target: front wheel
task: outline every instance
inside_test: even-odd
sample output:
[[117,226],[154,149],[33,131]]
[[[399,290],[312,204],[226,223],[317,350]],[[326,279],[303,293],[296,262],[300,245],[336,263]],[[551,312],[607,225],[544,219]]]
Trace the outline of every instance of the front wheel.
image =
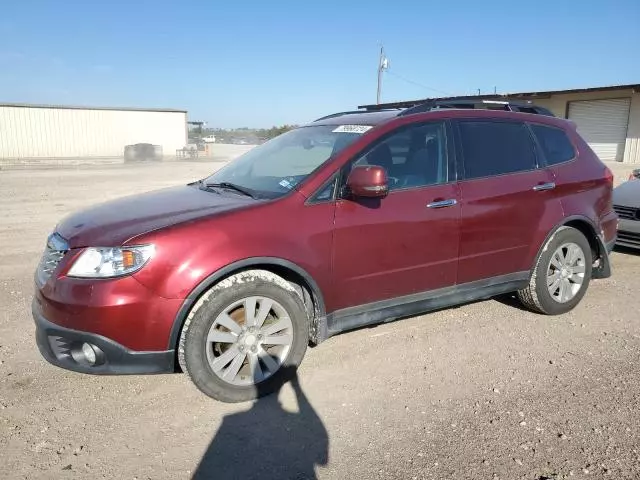
[[308,317],[302,300],[293,287],[281,277],[266,271],[249,270],[225,279],[204,294],[191,311],[183,327],[179,343],[178,357],[181,367],[201,391],[212,398],[226,402],[238,402],[251,400],[278,390],[289,378],[304,356],[309,339]]
[[519,299],[529,309],[549,315],[557,315],[565,313],[571,310],[578,304],[585,294],[590,281],[592,269],[592,252],[588,241],[580,231],[571,227],[561,227],[545,245],[532,274],[529,285],[518,292]]

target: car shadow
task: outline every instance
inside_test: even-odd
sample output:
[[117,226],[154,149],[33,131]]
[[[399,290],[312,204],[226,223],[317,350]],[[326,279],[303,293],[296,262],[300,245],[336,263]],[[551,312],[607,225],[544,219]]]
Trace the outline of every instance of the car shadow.
[[[316,479],[315,465],[327,465],[329,442],[328,433],[322,421],[309,402],[300,385],[295,369],[291,368],[287,373],[294,391],[298,408],[296,413],[285,410],[279,399],[279,391],[257,399],[249,410],[228,415],[223,420],[221,425],[202,458],[192,478],[196,480],[249,479],[258,478],[263,480],[276,479]],[[257,387],[260,394],[260,382]]]
[[636,249],[628,247],[617,245],[613,248],[615,252],[627,255],[638,256],[640,256],[640,249]]
[[351,199],[363,207],[370,209],[378,209],[380,208],[382,203],[380,198],[374,198],[358,197],[358,198]]
[[508,293],[492,297],[492,299],[506,306],[518,309],[525,312],[530,313],[536,313],[531,310],[527,308],[521,303],[516,294],[517,293],[511,292],[513,293]]

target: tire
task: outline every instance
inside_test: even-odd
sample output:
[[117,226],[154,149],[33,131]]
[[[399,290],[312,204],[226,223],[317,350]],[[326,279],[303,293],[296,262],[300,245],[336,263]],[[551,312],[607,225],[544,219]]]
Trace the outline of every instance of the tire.
[[[279,390],[294,374],[296,369],[303,359],[309,340],[309,320],[302,300],[292,285],[273,273],[261,270],[249,270],[232,276],[215,285],[200,298],[189,314],[182,329],[178,347],[178,359],[181,367],[198,389],[210,397],[223,402],[232,403],[252,400]],[[245,314],[250,311],[253,306],[253,320]],[[280,344],[270,344],[271,340]]]
[[[517,292],[517,296],[524,306],[534,311],[549,315],[560,315],[573,309],[581,300],[585,294],[591,278],[592,268],[592,252],[589,242],[581,232],[571,227],[560,227],[547,242],[542,250],[527,287]],[[569,248],[574,255],[576,251],[573,246],[579,249],[576,262],[569,262],[565,264],[564,260],[570,260]],[[550,289],[555,290],[556,281],[560,282],[555,293],[551,293]],[[554,257],[560,248],[560,256]],[[563,282],[567,287],[563,293]],[[563,266],[560,270],[557,265]],[[575,266],[568,265],[575,263]]]

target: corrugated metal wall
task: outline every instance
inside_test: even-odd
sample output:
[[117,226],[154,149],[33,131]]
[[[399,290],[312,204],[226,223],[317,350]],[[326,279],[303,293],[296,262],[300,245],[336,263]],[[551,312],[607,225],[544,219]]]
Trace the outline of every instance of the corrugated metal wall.
[[0,159],[50,158],[115,157],[122,157],[125,145],[139,143],[161,144],[165,155],[172,155],[186,144],[186,113],[179,112],[87,109],[11,106],[0,106]]
[[623,161],[626,163],[640,164],[640,93],[635,93],[632,97],[629,118],[628,128]]
[[573,101],[568,103],[568,118],[576,123],[578,132],[590,146],[600,159],[604,161],[616,161],[621,162],[623,159],[627,134],[631,100],[630,98],[621,98],[617,99]]

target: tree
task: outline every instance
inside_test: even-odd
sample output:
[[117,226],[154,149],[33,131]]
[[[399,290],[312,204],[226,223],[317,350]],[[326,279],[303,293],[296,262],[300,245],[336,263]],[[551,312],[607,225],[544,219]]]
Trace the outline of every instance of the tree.
[[280,126],[274,126],[268,129],[263,129],[256,131],[256,135],[261,138],[270,139],[282,134],[296,127],[295,125],[288,125],[287,124]]

